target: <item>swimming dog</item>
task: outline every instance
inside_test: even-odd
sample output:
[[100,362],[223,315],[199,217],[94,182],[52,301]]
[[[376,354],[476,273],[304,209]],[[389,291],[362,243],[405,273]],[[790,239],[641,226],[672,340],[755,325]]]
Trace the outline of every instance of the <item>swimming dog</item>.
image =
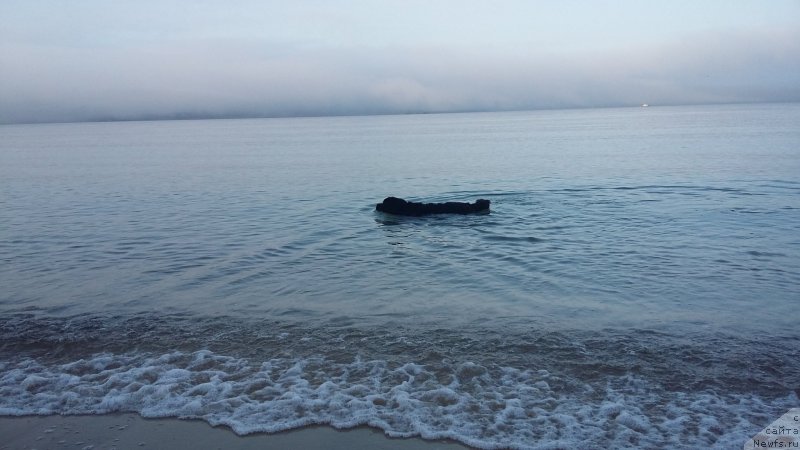
[[392,197],[388,197],[376,205],[376,211],[398,215],[411,216],[420,216],[434,214],[469,214],[474,213],[489,212],[490,205],[490,201],[485,199],[479,199],[473,203],[457,202],[435,203],[424,203],[410,202],[400,198]]

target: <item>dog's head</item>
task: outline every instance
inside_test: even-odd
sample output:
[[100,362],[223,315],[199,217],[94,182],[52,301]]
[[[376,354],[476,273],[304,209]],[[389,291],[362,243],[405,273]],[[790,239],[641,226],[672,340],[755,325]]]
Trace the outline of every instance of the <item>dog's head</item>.
[[383,202],[376,205],[376,209],[377,211],[393,213],[396,212],[401,211],[407,208],[408,202],[402,199],[394,197],[388,197],[383,200]]

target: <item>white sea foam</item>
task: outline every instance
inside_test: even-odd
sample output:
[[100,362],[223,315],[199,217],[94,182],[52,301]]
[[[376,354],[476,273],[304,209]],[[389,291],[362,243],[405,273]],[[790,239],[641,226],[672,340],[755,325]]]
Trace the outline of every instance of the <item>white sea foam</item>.
[[469,361],[434,370],[417,363],[398,364],[380,360],[335,363],[324,358],[272,359],[259,364],[206,351],[190,353],[174,352],[156,356],[100,354],[66,364],[48,365],[30,358],[0,364],[0,415],[97,414],[134,411],[145,417],[201,418],[213,425],[227,425],[237,433],[276,432],[314,424],[328,424],[339,429],[363,425],[380,428],[393,437],[451,438],[479,448],[556,448],[580,444],[609,448],[737,448],[770,417],[798,404],[797,396],[768,400],[753,394],[720,395],[713,392],[669,392],[632,375],[608,377],[601,383],[570,383],[544,370],[481,366]]

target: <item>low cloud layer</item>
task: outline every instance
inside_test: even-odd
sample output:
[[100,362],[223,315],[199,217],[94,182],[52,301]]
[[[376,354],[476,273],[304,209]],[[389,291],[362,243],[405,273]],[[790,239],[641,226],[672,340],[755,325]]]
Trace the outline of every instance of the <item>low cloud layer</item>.
[[173,42],[157,47],[91,48],[0,44],[0,123],[223,117],[256,117],[507,110],[664,104],[800,101],[800,30],[762,30],[748,32],[696,35],[659,46],[637,47],[590,53],[544,53],[535,48],[497,49],[484,48],[416,47],[306,48],[288,45],[268,45],[260,41],[224,40]]

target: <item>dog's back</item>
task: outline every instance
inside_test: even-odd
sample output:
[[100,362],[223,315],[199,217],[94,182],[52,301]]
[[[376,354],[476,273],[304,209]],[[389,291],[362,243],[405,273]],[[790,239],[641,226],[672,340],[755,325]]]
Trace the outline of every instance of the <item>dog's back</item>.
[[485,199],[479,199],[475,203],[457,202],[435,203],[425,203],[409,202],[403,199],[394,197],[387,197],[383,202],[376,205],[376,210],[382,212],[399,215],[414,216],[419,216],[433,214],[467,214],[488,211],[490,207],[490,201]]

